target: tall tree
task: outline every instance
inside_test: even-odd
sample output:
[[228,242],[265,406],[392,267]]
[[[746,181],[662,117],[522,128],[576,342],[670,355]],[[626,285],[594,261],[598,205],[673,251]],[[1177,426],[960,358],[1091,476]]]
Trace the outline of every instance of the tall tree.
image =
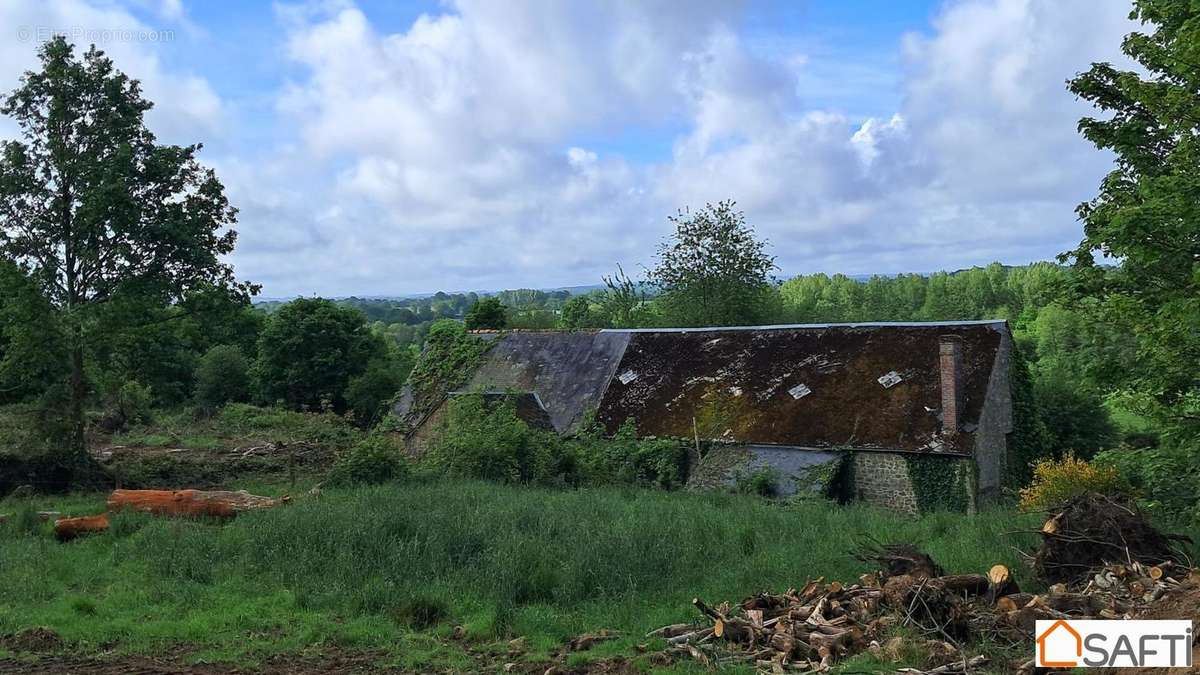
[[491,329],[504,329],[508,324],[507,314],[508,308],[499,298],[494,296],[477,300],[466,313],[464,321],[466,328],[470,330]]
[[[1136,0],[1131,16],[1153,32],[1133,32],[1124,39],[1121,49],[1141,67],[1136,71],[1119,69],[1108,63],[1097,63],[1068,83],[1070,91],[1109,114],[1104,119],[1083,118],[1078,125],[1082,134],[1096,146],[1116,153],[1116,165],[1100,184],[1099,195],[1077,209],[1084,224],[1084,237],[1077,248],[1062,257],[1074,263],[1080,293],[1095,305],[1105,320],[1124,327],[1138,340],[1138,358],[1125,385],[1126,401],[1161,417],[1179,431],[1200,434],[1200,383],[1194,366],[1200,359],[1200,4],[1186,0]],[[1119,268],[1109,269],[1103,258],[1119,261]]]
[[687,326],[717,326],[759,322],[766,319],[771,287],[770,273],[777,269],[774,257],[766,252],[767,242],[757,239],[733,201],[722,201],[715,205],[709,204],[693,213],[683,212],[669,218],[676,228],[671,238],[659,247],[657,264],[649,276],[661,289],[665,318],[674,323]]
[[203,285],[235,288],[244,295],[254,288],[234,281],[232,269],[218,257],[231,251],[237,235],[227,227],[235,222],[236,210],[229,204],[214,172],[199,165],[194,158],[200,146],[160,145],[144,123],[144,114],[153,104],[142,97],[139,83],[114,68],[112,61],[93,46],[80,60],[61,35],[47,42],[40,51],[41,70],[27,73],[0,109],[19,124],[21,140],[4,142],[0,162],[0,253],[26,270],[64,321],[69,346],[71,450],[84,451],[85,356],[90,324],[102,307],[121,295],[152,295],[168,301],[180,298],[188,289]]
[[345,392],[352,379],[364,373],[371,361],[387,357],[387,346],[382,337],[371,332],[364,314],[355,308],[342,306],[323,298],[302,298],[287,303],[270,317],[260,336],[257,359],[252,370],[263,403],[283,402],[296,409],[320,410],[328,406],[340,413],[346,409]]

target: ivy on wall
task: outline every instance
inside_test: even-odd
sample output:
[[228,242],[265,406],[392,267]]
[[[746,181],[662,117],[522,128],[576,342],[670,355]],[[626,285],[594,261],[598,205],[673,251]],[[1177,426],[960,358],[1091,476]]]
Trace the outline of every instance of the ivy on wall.
[[413,404],[404,419],[396,420],[400,430],[407,431],[440,403],[447,393],[465,384],[482,363],[484,355],[493,344],[465,331],[462,325],[451,320],[444,320],[435,323],[431,328],[426,340],[426,346],[410,374],[409,379],[413,400]]
[[968,485],[969,477],[967,473],[974,467],[973,462],[962,458],[923,454],[906,454],[905,458],[918,509],[921,514],[939,511],[967,512],[970,504],[970,497]]
[[1010,366],[1010,383],[1012,402],[1013,430],[1008,436],[1004,486],[1011,490],[1026,486],[1032,477],[1032,464],[1043,455],[1050,443],[1049,433],[1039,412],[1034,397],[1033,384],[1026,361],[1014,343],[1011,351]]

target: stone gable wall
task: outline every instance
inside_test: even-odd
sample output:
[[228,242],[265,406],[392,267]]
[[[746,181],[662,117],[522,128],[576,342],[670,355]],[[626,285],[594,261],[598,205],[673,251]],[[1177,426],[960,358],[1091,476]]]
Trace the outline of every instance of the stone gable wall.
[[855,452],[853,461],[854,491],[856,500],[885,508],[915,515],[918,511],[917,501],[904,457],[900,454],[879,452]]

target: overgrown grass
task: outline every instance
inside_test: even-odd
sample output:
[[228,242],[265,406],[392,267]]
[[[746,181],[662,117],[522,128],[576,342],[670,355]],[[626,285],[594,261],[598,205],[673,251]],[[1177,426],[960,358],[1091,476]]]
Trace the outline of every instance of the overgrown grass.
[[198,417],[192,410],[157,410],[148,423],[134,426],[112,438],[112,444],[132,446],[177,446],[191,449],[214,450],[226,449],[256,441],[267,442],[279,441],[289,443],[304,442],[334,447],[348,447],[364,436],[364,432],[355,428],[348,419],[329,413],[306,413],[274,408],[266,408],[243,404],[229,404],[210,417]]
[[917,519],[866,508],[817,503],[782,506],[741,495],[665,493],[638,489],[557,490],[443,481],[348,490],[328,490],[318,499],[301,499],[288,507],[246,515],[229,524],[122,517],[111,532],[64,545],[11,524],[0,529],[0,635],[37,625],[51,626],[77,651],[162,652],[182,643],[194,647],[190,659],[251,659],[321,643],[383,650],[432,668],[428,659],[454,667],[463,652],[439,645],[455,624],[464,626],[470,638],[486,642],[527,635],[533,655],[546,654],[577,634],[606,627],[628,636],[594,652],[631,654],[646,630],[672,622],[694,619],[689,599],[737,600],[757,590],[781,590],[815,576],[852,580],[868,568],[851,557],[855,541],[865,538],[916,542],[951,572],[983,571],[998,561],[1023,571],[1014,548],[1034,544],[1028,535],[1008,536],[1008,531],[1036,526],[1036,517],[997,512],[976,515],[934,514]]

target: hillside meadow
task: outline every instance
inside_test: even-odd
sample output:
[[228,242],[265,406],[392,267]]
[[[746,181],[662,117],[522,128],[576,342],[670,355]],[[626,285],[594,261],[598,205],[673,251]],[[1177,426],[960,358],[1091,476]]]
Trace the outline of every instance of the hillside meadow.
[[[1018,549],[1034,546],[1038,517],[999,510],[971,516],[938,512],[917,519],[857,506],[843,507],[824,502],[781,504],[743,495],[671,493],[631,488],[562,490],[439,480],[303,494],[286,507],[247,514],[226,524],[120,514],[109,532],[61,545],[33,517],[33,510],[55,508],[73,516],[102,510],[103,493],[30,500],[0,531],[0,635],[12,635],[30,627],[49,626],[62,638],[62,651],[108,659],[141,654],[167,654],[186,662],[255,665],[275,655],[335,649],[368,652],[378,664],[418,670],[465,670],[512,661],[533,664],[551,659],[572,637],[604,628],[622,637],[568,657],[568,665],[619,657],[641,670],[659,669],[637,649],[647,631],[665,624],[695,619],[691,598],[735,601],[758,590],[782,590],[818,576],[852,580],[870,568],[852,555],[867,540],[916,542],[951,572],[975,572],[999,561],[1023,571]],[[523,653],[510,653],[509,640],[525,637]],[[256,491],[279,494],[283,486],[258,485]],[[0,645],[0,658],[23,658]]]

